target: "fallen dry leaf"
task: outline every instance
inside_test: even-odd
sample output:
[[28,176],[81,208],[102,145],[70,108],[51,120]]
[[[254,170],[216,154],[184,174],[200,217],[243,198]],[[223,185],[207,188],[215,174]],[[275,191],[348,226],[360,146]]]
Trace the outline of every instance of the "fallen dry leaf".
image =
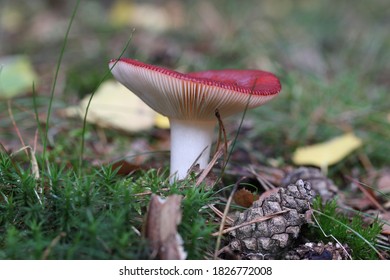
[[13,56],[4,57],[0,58],[0,99],[7,99],[12,98],[27,92],[31,92],[34,82],[37,86],[37,75],[33,68],[32,64],[28,56],[21,55],[17,55]]
[[112,169],[118,169],[118,170],[117,174],[122,175],[128,175],[138,170],[144,169],[143,168],[143,167],[139,165],[132,163],[126,160],[121,160],[114,162],[112,165]]
[[162,129],[166,129],[170,128],[169,119],[166,117],[159,114],[158,113],[155,119],[155,126]]
[[173,18],[169,12],[164,6],[156,4],[140,3],[135,3],[132,1],[116,0],[109,13],[109,22],[115,26],[126,26],[130,25],[147,29],[159,32],[168,30],[172,28],[175,22]]
[[[138,97],[125,87],[116,81],[111,80],[103,83],[98,89],[94,95],[90,105],[87,117],[87,121],[104,128],[109,128],[121,130],[127,132],[134,132],[149,129],[155,125],[158,114],[148,106]],[[77,116],[84,118],[85,113],[90,97],[91,96],[87,96],[80,102],[79,106],[72,107],[65,109],[65,116],[72,117]],[[159,123],[163,122],[159,119]],[[162,116],[160,118],[166,118]]]
[[149,241],[152,251],[152,256],[162,260],[182,260],[186,258],[186,252],[184,251],[182,238],[177,231],[177,226],[181,221],[181,211],[180,207],[182,196],[176,195],[172,195],[164,199],[157,195],[152,195],[149,205],[145,223],[145,236]]
[[236,192],[235,193],[233,197],[234,200],[237,205],[248,208],[252,206],[253,202],[259,198],[259,194],[255,194],[248,190],[244,188],[243,188],[241,189],[240,189]]
[[332,139],[326,142],[309,146],[303,147],[298,148],[295,152],[293,156],[293,160],[295,164],[300,165],[313,165],[325,169],[330,165],[334,164],[340,161],[348,155],[353,151],[358,148],[362,145],[362,141],[353,134],[352,133],[348,133],[341,136]]

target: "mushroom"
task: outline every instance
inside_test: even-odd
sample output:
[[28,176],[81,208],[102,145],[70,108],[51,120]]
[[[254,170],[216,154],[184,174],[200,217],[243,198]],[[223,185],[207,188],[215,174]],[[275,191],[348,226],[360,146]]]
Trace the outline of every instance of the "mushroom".
[[170,164],[171,184],[177,179],[185,178],[191,166],[198,163],[200,169],[204,169],[208,164],[214,129],[217,122],[216,113],[217,109],[221,119],[250,108],[257,107],[267,102],[276,96],[281,89],[280,81],[273,73],[257,70],[210,70],[183,74],[169,69],[143,63],[132,59],[122,58],[111,60],[109,64],[112,74],[117,80],[133,92],[154,110],[169,118],[171,131],[171,155]]

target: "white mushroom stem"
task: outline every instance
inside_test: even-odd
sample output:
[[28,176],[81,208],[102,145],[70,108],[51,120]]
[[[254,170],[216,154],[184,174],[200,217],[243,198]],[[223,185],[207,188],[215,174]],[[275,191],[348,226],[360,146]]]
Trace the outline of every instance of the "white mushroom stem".
[[210,150],[213,138],[214,130],[216,123],[215,121],[203,121],[181,120],[170,118],[171,138],[171,152],[170,173],[171,177],[170,182],[172,183],[176,180],[185,178],[192,165],[199,164],[200,169],[204,169],[208,165],[210,154]]

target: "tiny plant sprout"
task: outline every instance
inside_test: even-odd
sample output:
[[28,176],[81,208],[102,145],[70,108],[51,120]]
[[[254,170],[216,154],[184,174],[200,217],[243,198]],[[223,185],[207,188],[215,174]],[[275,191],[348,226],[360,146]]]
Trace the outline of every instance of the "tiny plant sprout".
[[137,95],[154,110],[169,118],[171,131],[171,158],[170,162],[171,184],[176,179],[184,179],[193,164],[199,164],[200,169],[204,169],[208,163],[210,155],[210,149],[213,139],[213,135],[217,120],[215,113],[217,110],[222,118],[241,112],[248,109],[260,106],[275,97],[281,89],[280,81],[273,73],[257,70],[214,70],[195,72],[185,74],[164,68],[125,58],[117,60],[111,60],[109,64],[113,75],[117,80]]

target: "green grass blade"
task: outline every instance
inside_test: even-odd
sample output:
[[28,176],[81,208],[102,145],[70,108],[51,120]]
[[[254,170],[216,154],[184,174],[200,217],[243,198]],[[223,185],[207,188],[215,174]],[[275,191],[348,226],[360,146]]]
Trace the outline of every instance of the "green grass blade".
[[378,254],[378,256],[384,259],[384,258],[381,254],[375,247],[371,242],[370,242],[359,233],[351,227],[341,222],[335,218],[324,213],[323,213],[320,211],[313,209],[313,213],[316,213],[325,217],[340,225],[344,227],[350,231],[363,241],[373,250]]
[[35,83],[33,83],[32,88],[32,99],[33,103],[34,113],[36,120],[38,130],[39,134],[40,135],[42,139],[42,143],[44,143],[44,131],[42,130],[42,126],[40,125],[38,109],[37,98],[37,93],[35,87]]
[[[83,122],[82,132],[81,141],[80,153],[78,170],[79,176],[82,168],[85,146],[85,136],[87,121],[87,117],[91,103],[95,93],[100,86],[103,82],[108,76],[111,72],[112,68],[115,67],[115,66],[117,62],[115,62],[111,68],[107,70],[105,74],[98,84],[95,89],[92,93],[88,101],[85,112]],[[135,30],[133,29],[129,37],[129,38],[119,56],[118,59],[121,58],[128,47],[133,37]]]
[[223,175],[227,165],[235,147],[236,142],[245,118],[249,105],[250,101],[252,97],[255,86],[257,82],[258,78],[256,78],[253,85],[249,96],[246,104],[245,108],[241,117],[240,123],[231,145],[231,147],[224,163],[224,164],[221,169],[221,173],[220,177],[222,178]]
[[77,0],[76,4],[74,8],[67,28],[64,38],[60,53],[56,67],[55,74],[51,91],[50,96],[47,114],[46,123],[46,127],[44,136],[43,141],[43,155],[42,153],[44,165],[45,164],[46,158],[47,145],[48,137],[49,123],[51,115],[52,105],[54,97],[54,94],[58,77],[58,75],[62,61],[65,50],[67,44],[69,33],[75,17],[79,6],[80,0]]

